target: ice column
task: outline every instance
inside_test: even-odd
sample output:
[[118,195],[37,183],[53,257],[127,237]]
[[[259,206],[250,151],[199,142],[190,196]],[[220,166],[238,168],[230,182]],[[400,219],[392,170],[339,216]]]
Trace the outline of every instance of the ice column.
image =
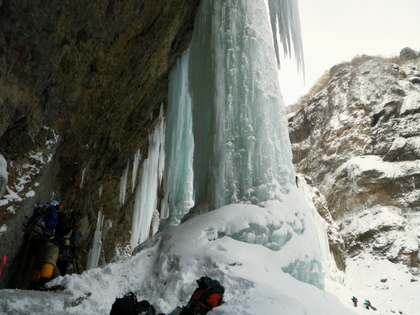
[[127,180],[129,168],[129,160],[125,169],[123,172],[120,182],[120,192],[119,196],[120,206],[124,206],[126,194]]
[[3,197],[4,193],[5,193],[8,180],[7,163],[6,159],[0,154],[0,198]]
[[[288,186],[294,183],[294,168],[292,164],[291,146],[288,134],[286,115],[278,81],[277,64],[268,6],[264,0],[222,0],[218,1],[202,1],[197,17],[190,49],[190,91],[192,99],[193,129],[195,143],[194,162],[194,183],[196,203],[208,202],[211,210],[231,203],[244,202],[256,204],[271,199],[281,199],[288,191]],[[285,25],[287,32],[292,25]]]
[[132,194],[134,191],[136,180],[138,168],[139,163],[141,159],[141,153],[139,149],[135,154],[133,163],[132,180]]
[[193,144],[191,107],[191,99],[188,90],[188,65],[189,51],[187,50],[170,72],[169,81],[167,123],[167,130],[165,140],[165,166],[164,183],[165,197],[162,204],[161,219],[171,218],[166,224],[168,226],[178,225],[180,220],[183,216],[193,205],[193,173],[192,166],[194,143]]
[[92,269],[98,267],[98,264],[100,256],[102,244],[101,238],[102,234],[103,222],[104,219],[102,214],[102,210],[101,209],[98,213],[97,224],[96,228],[92,242],[91,247],[89,251],[87,265],[86,269]]
[[157,193],[162,180],[165,154],[163,145],[165,136],[165,123],[163,117],[163,108],[161,108],[159,122],[154,131],[149,138],[149,144],[148,157],[143,163],[140,181],[136,188],[135,194],[134,213],[133,212],[131,239],[130,243],[132,250],[139,244],[148,238],[150,234],[150,227],[152,220],[153,211],[157,208],[158,200]]

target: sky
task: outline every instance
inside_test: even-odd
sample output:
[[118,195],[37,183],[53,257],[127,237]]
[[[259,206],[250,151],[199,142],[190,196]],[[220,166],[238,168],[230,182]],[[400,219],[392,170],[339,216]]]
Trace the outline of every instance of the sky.
[[409,47],[420,52],[420,0],[298,0],[301,24],[303,46],[305,62],[305,77],[297,72],[295,59],[287,59],[282,61],[282,67],[280,73],[280,81],[283,97],[286,105],[290,105],[307,92],[319,77],[327,70],[338,63],[349,61],[358,54],[377,55],[388,57],[399,55],[402,48]]

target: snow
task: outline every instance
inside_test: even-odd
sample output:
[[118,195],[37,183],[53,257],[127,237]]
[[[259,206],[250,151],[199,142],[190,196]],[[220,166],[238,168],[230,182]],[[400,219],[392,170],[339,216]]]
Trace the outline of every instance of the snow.
[[420,105],[420,91],[413,91],[412,93],[405,97],[402,105],[400,110],[400,114],[403,115],[408,113],[406,112],[414,112],[419,109]]
[[342,169],[348,169],[350,176],[359,176],[366,172],[370,171],[375,171],[378,177],[397,178],[402,176],[413,175],[418,175],[420,171],[420,161],[418,160],[411,161],[391,162],[384,162],[380,156],[366,156],[359,156],[351,158],[345,163],[341,166],[337,173],[340,173]]
[[[0,290],[0,313],[9,314],[37,314],[108,314],[115,299],[130,291],[136,294],[139,299],[147,299],[154,305],[158,312],[168,313],[177,306],[186,305],[195,287],[195,280],[202,276],[207,275],[220,281],[226,288],[225,298],[226,303],[213,310],[211,314],[249,314],[318,315],[354,314],[351,310],[342,305],[333,294],[297,280],[281,270],[288,264],[290,256],[281,250],[275,251],[259,244],[244,242],[229,236],[250,227],[251,223],[265,225],[269,222],[275,224],[279,223],[273,214],[278,210],[276,205],[264,209],[253,205],[229,205],[220,209],[194,217],[180,225],[160,232],[139,246],[132,257],[116,257],[114,262],[102,268],[91,269],[82,274],[57,278],[51,285],[61,284],[66,288],[61,292],[39,292],[19,290]],[[288,246],[287,251],[300,251],[298,238],[294,237],[295,243]],[[76,300],[81,297],[86,297],[76,306]],[[317,244],[308,247],[312,249],[318,248]]]
[[[352,294],[357,296],[360,302],[365,299],[370,300],[373,306],[377,307],[380,314],[419,314],[420,302],[416,294],[420,288],[418,278],[409,273],[406,267],[394,264],[387,260],[377,260],[366,254],[363,254],[353,259],[348,259],[346,273],[349,280],[349,284],[352,289]],[[359,312],[359,314],[367,314],[364,312]]]
[[16,208],[20,206],[15,202],[21,202],[25,199],[34,197],[35,195],[33,188],[39,186],[39,183],[35,181],[36,177],[40,174],[43,167],[51,161],[57,144],[59,139],[58,135],[54,129],[45,126],[42,128],[47,130],[51,133],[52,139],[46,140],[44,148],[37,151],[32,151],[28,152],[29,159],[30,163],[24,163],[20,168],[14,167],[13,169],[14,173],[18,174],[18,176],[13,183],[13,185],[7,185],[7,173],[6,169],[7,163],[0,158],[0,197],[2,196],[1,191],[4,187],[5,193],[3,197],[0,201],[0,206],[10,205],[6,209],[11,213],[16,214]]
[[[347,260],[345,285],[332,281],[332,272],[325,275],[325,290],[299,281],[281,270],[288,262],[288,256],[285,252],[272,250],[262,245],[237,240],[230,236],[254,223],[265,224],[269,221],[275,224],[276,220],[272,215],[278,210],[269,207],[264,209],[253,205],[229,205],[217,210],[197,216],[178,226],[160,232],[139,246],[133,257],[115,257],[114,262],[103,267],[89,270],[80,275],[70,275],[55,279],[50,285],[63,285],[66,290],[58,292],[42,292],[19,290],[0,290],[0,314],[57,314],[109,314],[114,299],[132,291],[140,299],[147,299],[153,304],[158,312],[168,313],[177,306],[185,305],[195,287],[195,280],[204,275],[217,279],[225,286],[225,304],[213,310],[210,314],[220,315],[229,314],[335,315],[368,314],[362,306],[364,299],[368,299],[378,309],[377,314],[418,314],[420,302],[416,295],[420,287],[417,277],[411,275],[406,267],[372,257],[367,252]],[[395,221],[394,214],[390,211],[383,214],[382,220]],[[377,219],[375,215],[366,217],[365,228]],[[359,306],[355,309],[350,299],[354,294],[359,300]],[[318,248],[317,240],[309,241],[305,244],[311,248]],[[299,245],[295,243],[287,251],[300,251]],[[288,200],[284,206],[292,206]]]
[[4,224],[0,227],[0,237],[2,233],[6,232],[8,227],[6,226],[8,225]]

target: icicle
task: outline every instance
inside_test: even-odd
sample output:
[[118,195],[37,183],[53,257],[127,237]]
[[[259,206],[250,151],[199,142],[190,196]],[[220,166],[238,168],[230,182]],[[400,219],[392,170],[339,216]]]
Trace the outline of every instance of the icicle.
[[98,214],[96,230],[95,231],[91,247],[89,251],[87,265],[86,270],[92,269],[98,267],[98,264],[101,252],[102,244],[101,238],[102,234],[103,222],[104,219],[102,214],[102,210],[100,210]]
[[135,154],[133,163],[132,180],[132,193],[134,193],[134,190],[136,182],[137,175],[139,162],[141,159],[141,153],[139,149]]
[[0,153],[0,199],[4,195],[8,181],[7,162],[5,158]]
[[157,233],[158,229],[159,229],[160,219],[159,217],[160,215],[157,209],[156,208],[153,212],[151,223],[151,236],[152,236]]
[[81,181],[80,186],[80,188],[82,188],[84,183],[84,180],[86,168],[87,167],[83,168]]
[[127,161],[127,165],[121,177],[120,184],[120,192],[119,196],[120,206],[123,206],[125,202],[126,190],[128,173],[129,169],[129,161]]
[[275,51],[278,65],[280,65],[280,50],[278,40],[279,37],[283,48],[283,52],[286,57],[291,57],[292,51],[292,45],[293,43],[294,53],[296,60],[298,69],[304,71],[304,66],[303,47],[301,37],[300,21],[298,7],[298,0],[268,0],[269,11],[272,31]]
[[153,212],[157,207],[158,200],[157,193],[162,180],[165,154],[163,145],[165,136],[165,123],[163,117],[163,105],[160,112],[159,121],[154,131],[149,138],[149,146],[148,157],[143,163],[140,182],[137,186],[135,194],[134,213],[133,212],[131,239],[131,248],[133,249],[139,244],[149,237],[151,223]]
[[165,196],[161,210],[161,218],[165,219],[170,216],[172,220],[167,225],[177,225],[182,217],[193,206],[193,173],[192,169],[193,151],[194,145],[192,132],[191,99],[188,92],[188,67],[189,51],[187,50],[170,72],[169,81],[168,104],[168,113],[167,130],[165,140],[165,150],[166,156],[165,163],[164,186]]

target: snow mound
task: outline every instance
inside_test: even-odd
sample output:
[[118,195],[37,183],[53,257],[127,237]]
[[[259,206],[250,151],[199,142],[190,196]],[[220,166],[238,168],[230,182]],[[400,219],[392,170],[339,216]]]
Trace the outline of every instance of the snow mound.
[[[15,290],[0,290],[0,310],[8,314],[27,314],[29,309],[32,314],[108,314],[115,299],[130,291],[136,294],[139,299],[147,299],[153,304],[158,312],[168,313],[177,306],[185,305],[196,286],[196,279],[205,275],[219,280],[226,288],[224,299],[226,303],[212,311],[212,314],[250,314],[319,315],[354,314],[351,310],[343,306],[336,297],[314,286],[299,281],[281,270],[289,262],[281,257],[285,255],[282,250],[276,251],[259,244],[249,243],[235,239],[227,235],[237,233],[255,223],[265,227],[269,221],[274,225],[281,225],[281,216],[275,215],[273,208],[261,208],[251,205],[231,205],[193,218],[180,225],[158,233],[153,237],[136,248],[136,254],[129,258],[119,257],[112,263],[104,267],[89,270],[80,275],[74,275],[57,278],[51,285],[62,285],[66,290],[58,293]],[[290,242],[283,247],[291,246],[288,250],[301,250]]]

